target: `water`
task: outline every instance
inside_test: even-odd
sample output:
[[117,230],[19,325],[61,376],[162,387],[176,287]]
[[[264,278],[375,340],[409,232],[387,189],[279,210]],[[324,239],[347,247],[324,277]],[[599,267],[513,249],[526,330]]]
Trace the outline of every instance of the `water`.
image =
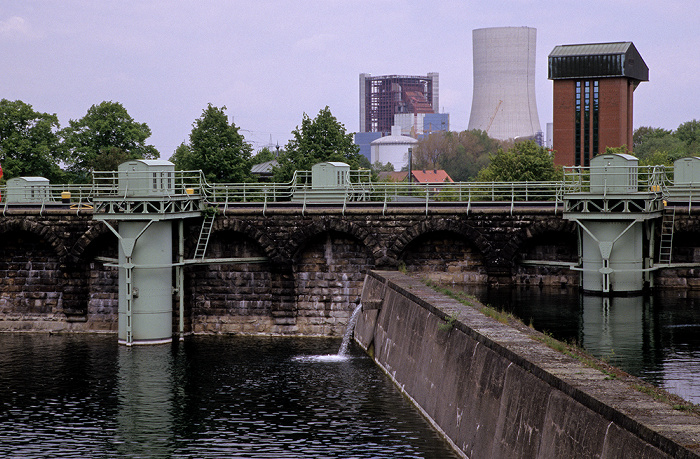
[[362,310],[362,304],[358,304],[358,305],[352,313],[344,334],[342,342],[338,352],[338,356],[345,356],[348,354],[348,350],[349,344],[352,338],[354,329],[358,319],[359,315]]
[[599,296],[583,295],[574,290],[527,288],[512,288],[490,289],[467,287],[465,291],[475,296],[483,303],[512,313],[528,324],[541,331],[547,331],[560,340],[579,344],[594,356],[601,358],[629,373],[665,389],[694,403],[700,404],[700,292],[681,290],[656,290],[653,295],[605,298]]
[[301,355],[294,358],[295,360],[305,362],[342,362],[352,358],[348,352],[354,329],[363,306],[359,304],[352,313],[337,353],[331,354],[309,355]]
[[0,457],[34,458],[53,457],[202,458],[225,457],[269,458],[400,458],[443,458],[456,457],[438,434],[364,353],[351,344],[344,359],[326,360],[315,357],[336,354],[340,340],[315,339],[196,336],[172,345],[130,348],[116,345],[116,336],[16,334],[0,334]]

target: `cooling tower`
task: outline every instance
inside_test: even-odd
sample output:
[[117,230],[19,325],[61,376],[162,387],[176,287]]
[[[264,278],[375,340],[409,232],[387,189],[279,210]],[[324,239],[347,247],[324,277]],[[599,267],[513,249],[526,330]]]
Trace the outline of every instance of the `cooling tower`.
[[473,30],[473,92],[472,105],[468,130],[478,129],[487,132],[490,137],[503,140],[519,137],[533,137],[541,130],[537,110],[535,92],[536,29],[525,27],[500,27]]

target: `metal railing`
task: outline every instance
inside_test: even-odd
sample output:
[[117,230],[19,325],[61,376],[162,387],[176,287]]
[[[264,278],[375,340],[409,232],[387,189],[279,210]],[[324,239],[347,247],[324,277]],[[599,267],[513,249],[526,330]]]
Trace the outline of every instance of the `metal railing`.
[[566,193],[585,193],[590,192],[604,195],[635,192],[650,192],[663,193],[666,188],[672,185],[667,175],[667,167],[663,166],[598,166],[587,167],[576,166],[564,167],[564,188]]
[[[261,204],[266,208],[270,204],[294,202],[303,206],[317,204],[346,207],[358,203],[372,203],[381,205],[385,210],[393,206],[423,206],[427,209],[452,204],[465,206],[468,211],[473,207],[489,204],[512,208],[529,204],[548,205],[558,210],[566,197],[582,193],[600,193],[604,196],[633,193],[648,194],[671,201],[676,205],[685,205],[689,208],[700,203],[700,184],[675,184],[669,179],[671,168],[660,166],[596,167],[564,167],[564,180],[545,182],[456,182],[434,183],[372,182],[370,171],[350,171],[342,185],[334,187],[313,187],[310,171],[298,171],[289,183],[207,183],[202,171],[131,172],[126,176],[116,171],[93,173],[93,183],[84,185],[44,185],[30,196],[18,196],[15,189],[8,195],[7,186],[0,187],[3,199],[0,205],[5,212],[11,206],[47,206],[70,203],[71,208],[87,208],[96,202],[135,199],[202,199],[207,205],[228,208],[233,206]],[[67,202],[65,192],[71,193]]]

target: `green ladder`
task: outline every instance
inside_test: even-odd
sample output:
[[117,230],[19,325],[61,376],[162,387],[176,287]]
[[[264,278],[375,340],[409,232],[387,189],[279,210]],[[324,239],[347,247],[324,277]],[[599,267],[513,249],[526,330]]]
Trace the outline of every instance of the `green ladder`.
[[204,218],[200,232],[195,252],[194,259],[203,259],[206,252],[214,221],[216,215],[209,215]]
[[658,263],[662,265],[667,265],[671,263],[672,255],[672,246],[674,229],[675,213],[675,207],[665,209],[662,218],[661,235],[659,255]]

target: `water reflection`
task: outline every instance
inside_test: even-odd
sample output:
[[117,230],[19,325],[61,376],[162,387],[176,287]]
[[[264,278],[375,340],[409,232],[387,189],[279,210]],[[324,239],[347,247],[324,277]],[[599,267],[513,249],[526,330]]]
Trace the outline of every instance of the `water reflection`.
[[118,350],[118,374],[117,381],[119,408],[117,416],[117,428],[115,434],[115,442],[120,455],[127,457],[171,457],[173,450],[173,433],[174,415],[173,396],[175,375],[173,353],[168,345],[161,346],[142,346],[128,347],[120,346]]
[[654,335],[647,329],[654,326],[654,321],[645,319],[650,312],[650,303],[652,299],[644,296],[616,297],[605,297],[586,295],[581,295],[581,300],[582,305],[579,344],[593,354],[607,360],[614,361],[615,365],[624,366],[627,372],[638,375],[642,370],[643,356],[650,351],[649,347],[645,348],[645,344],[653,346]]
[[491,289],[469,286],[464,289],[486,304],[511,312],[526,323],[531,324],[537,329],[551,333],[555,338],[569,342],[576,342],[597,357],[602,358],[627,372],[662,387],[695,403],[700,403],[700,309],[700,291],[657,290],[651,295],[605,298],[600,296],[580,294],[577,290],[526,288],[509,288]]
[[115,336],[19,334],[0,334],[0,457],[42,458],[47,457],[98,457],[199,458],[244,457],[304,458],[308,457],[441,458],[456,457],[445,442],[372,361],[353,345],[344,359],[327,361],[313,356],[336,355],[340,340],[279,338],[191,337],[183,343],[150,347],[119,347]]

